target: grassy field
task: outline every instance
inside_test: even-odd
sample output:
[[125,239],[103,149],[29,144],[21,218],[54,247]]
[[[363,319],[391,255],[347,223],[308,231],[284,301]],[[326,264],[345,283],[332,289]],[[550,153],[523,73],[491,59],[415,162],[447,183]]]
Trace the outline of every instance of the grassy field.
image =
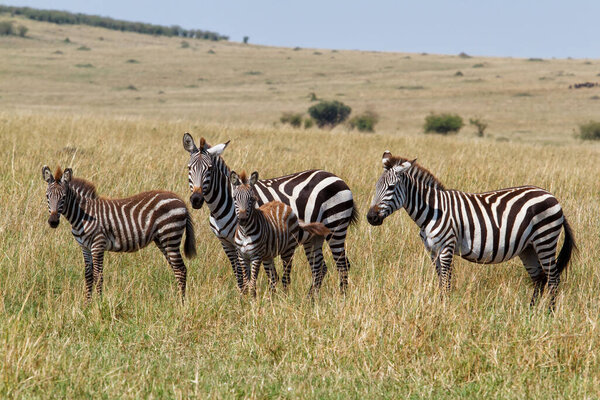
[[[600,272],[599,145],[577,142],[571,130],[594,116],[598,103],[590,98],[598,89],[568,90],[568,84],[595,79],[600,62],[579,60],[466,59],[454,56],[282,49],[196,41],[181,49],[180,40],[114,32],[89,27],[63,26],[21,21],[30,28],[28,39],[0,38],[0,205],[0,397],[255,398],[596,398],[600,396]],[[350,289],[346,298],[338,295],[336,270],[327,251],[329,270],[320,296],[313,304],[305,298],[311,275],[304,255],[297,254],[289,295],[266,296],[266,275],[261,274],[257,301],[239,297],[228,262],[208,226],[208,209],[193,210],[200,256],[188,262],[188,294],[185,306],[179,304],[175,278],[155,246],[130,254],[106,253],[104,296],[85,306],[83,259],[64,219],[57,230],[50,230],[41,165],[72,167],[75,175],[94,181],[100,194],[117,197],[157,188],[172,190],[187,199],[187,155],[180,140],[186,130],[213,143],[232,140],[223,157],[234,169],[258,170],[264,178],[310,168],[324,168],[344,178],[354,192],[362,218],[349,231]],[[556,315],[549,315],[544,304],[530,309],[531,283],[520,261],[485,267],[456,259],[452,295],[441,303],[435,275],[412,220],[401,210],[376,229],[364,219],[381,167],[381,154],[388,148],[395,154],[416,158],[450,188],[478,191],[530,183],[551,190],[562,203],[580,249],[563,282]],[[383,117],[377,134],[361,134],[339,127],[331,131],[297,130],[272,124],[283,111],[304,111],[310,104],[308,93],[344,101],[358,111],[372,107]],[[449,111],[490,120],[489,138],[475,138],[472,127],[451,138],[421,134],[421,123],[429,111]]]

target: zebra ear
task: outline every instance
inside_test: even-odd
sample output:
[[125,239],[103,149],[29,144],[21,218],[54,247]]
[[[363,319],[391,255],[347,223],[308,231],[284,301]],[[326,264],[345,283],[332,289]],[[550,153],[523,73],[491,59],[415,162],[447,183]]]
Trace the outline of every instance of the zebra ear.
[[231,141],[227,141],[227,142],[216,145],[206,150],[207,154],[211,155],[212,156],[220,156],[224,151],[230,142]]
[[63,182],[67,183],[71,181],[72,176],[73,172],[71,168],[67,168],[63,173],[61,180],[61,182]]
[[54,182],[54,178],[51,172],[51,171],[47,165],[44,165],[42,169],[42,174],[44,182],[45,181],[49,184],[53,182]]
[[389,163],[388,163],[392,157],[392,155],[390,151],[386,150],[383,154],[382,158],[382,162],[383,166],[385,169],[389,169]]
[[198,152],[198,149],[195,144],[193,138],[190,134],[186,132],[183,136],[183,146],[185,150],[186,150],[192,154]]
[[258,180],[259,175],[257,171],[254,171],[251,175],[249,183],[253,186],[254,185],[255,185]]
[[392,168],[392,169],[396,175],[399,175],[410,168],[413,164],[414,161],[410,162],[411,161],[406,161],[398,165],[394,165]]
[[230,181],[233,186],[239,186],[241,183],[238,175],[235,171],[231,171],[230,176]]

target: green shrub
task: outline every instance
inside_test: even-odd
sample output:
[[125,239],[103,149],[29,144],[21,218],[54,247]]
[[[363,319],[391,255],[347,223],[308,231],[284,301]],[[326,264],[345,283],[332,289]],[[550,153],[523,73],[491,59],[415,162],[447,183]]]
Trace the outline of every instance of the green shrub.
[[189,48],[190,46],[189,42],[188,42],[184,40],[185,41],[181,41],[180,46],[181,44],[181,48]]
[[12,21],[0,21],[0,35],[13,35],[14,33],[14,22]]
[[343,103],[336,100],[332,101],[327,101],[321,100],[318,104],[311,106],[308,110],[309,115],[313,118],[315,122],[320,128],[326,127],[333,127],[347,119],[351,112],[351,108]]
[[375,112],[371,111],[367,111],[362,114],[356,116],[352,118],[349,122],[350,126],[353,130],[355,128],[361,132],[374,132],[374,128],[376,124],[377,124],[379,120],[379,116]]
[[244,44],[248,44],[249,38],[248,36],[244,36],[243,38],[243,42]]
[[309,117],[304,119],[304,129],[309,129],[313,127],[314,125],[314,121],[313,119]]
[[18,35],[21,37],[25,37],[28,31],[28,28],[22,25],[21,24],[18,28]]
[[477,134],[479,137],[483,137],[484,133],[488,126],[487,122],[486,122],[480,118],[470,118],[469,123],[477,128]]
[[462,118],[456,114],[441,113],[443,114],[434,114],[432,113],[426,117],[424,127],[425,134],[431,132],[443,134],[454,133],[458,132],[464,125]]
[[586,140],[600,140],[600,122],[596,121],[590,121],[587,123],[579,125],[579,138]]
[[280,122],[285,124],[289,124],[294,127],[300,127],[302,123],[302,114],[298,113],[284,112],[280,118]]

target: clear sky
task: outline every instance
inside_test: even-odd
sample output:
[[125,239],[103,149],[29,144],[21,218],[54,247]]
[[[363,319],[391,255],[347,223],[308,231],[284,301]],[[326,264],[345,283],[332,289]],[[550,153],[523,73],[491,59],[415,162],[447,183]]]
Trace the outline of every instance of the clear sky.
[[465,52],[471,55],[558,58],[600,58],[600,0],[396,0],[353,1],[349,0],[305,0],[301,1],[281,0],[175,0],[171,1],[143,0],[0,0],[1,4],[96,14],[121,19],[215,31],[230,36],[230,40],[241,41],[244,36],[249,36],[250,43],[290,47],[346,49],[454,54]]

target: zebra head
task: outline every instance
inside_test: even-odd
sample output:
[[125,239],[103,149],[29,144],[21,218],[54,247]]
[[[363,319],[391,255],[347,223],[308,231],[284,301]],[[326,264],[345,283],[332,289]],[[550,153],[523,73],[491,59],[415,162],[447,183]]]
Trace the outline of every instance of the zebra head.
[[64,172],[58,167],[54,175],[51,172],[48,166],[43,166],[42,171],[43,178],[48,184],[46,195],[50,216],[47,220],[51,228],[57,228],[59,224],[60,214],[65,213],[65,203],[67,195],[67,186],[72,177],[72,168],[67,168]]
[[253,172],[248,180],[245,170],[239,175],[233,170],[230,175],[230,181],[233,186],[233,197],[236,215],[241,225],[250,218],[255,206],[257,200],[256,199],[253,188],[258,180],[258,172]]
[[385,151],[382,160],[384,170],[376,184],[375,189],[375,193],[369,210],[367,214],[367,219],[370,224],[376,226],[381,225],[384,219],[395,211],[405,206],[406,192],[406,187],[402,183],[402,177],[406,172],[412,166],[416,160],[410,161],[406,159],[398,157],[393,157],[389,151]]
[[183,146],[190,154],[190,159],[188,165],[188,180],[191,192],[190,201],[194,209],[200,209],[204,202],[204,196],[208,194],[214,169],[215,159],[221,155],[229,143],[229,141],[211,147],[202,136],[199,143],[200,149],[196,146],[192,137],[189,133],[185,133],[183,137]]

